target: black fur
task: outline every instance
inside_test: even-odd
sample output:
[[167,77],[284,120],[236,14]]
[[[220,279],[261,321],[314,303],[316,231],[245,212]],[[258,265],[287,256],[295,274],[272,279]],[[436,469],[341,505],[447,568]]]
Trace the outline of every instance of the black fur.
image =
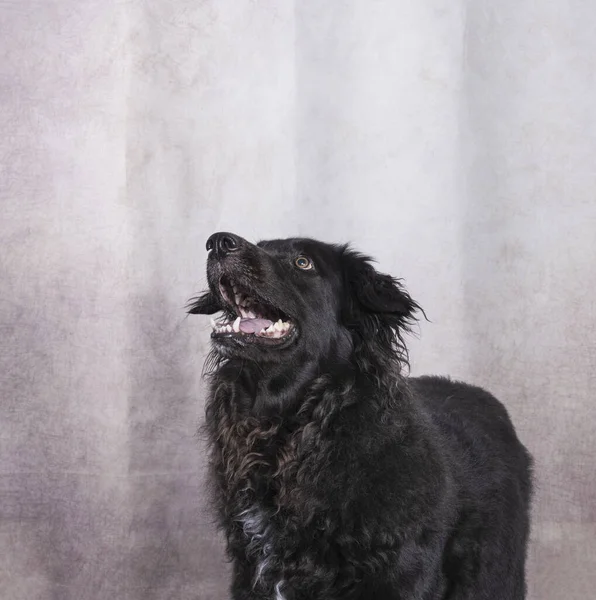
[[[235,316],[218,287],[221,276],[230,276],[295,323],[295,336],[274,346],[236,336],[214,336],[205,430],[210,444],[210,472],[219,523],[227,535],[227,552],[233,564],[232,599],[237,600],[522,600],[525,596],[525,561],[531,488],[531,460],[501,403],[480,388],[438,377],[407,378],[403,374],[408,359],[402,336],[420,309],[396,279],[376,272],[369,259],[344,246],[334,246],[306,239],[274,240],[253,245],[234,235],[237,246],[225,256],[212,251],[208,261],[209,291],[193,300],[189,312]],[[299,254],[310,258],[315,268],[301,271],[294,263]]]

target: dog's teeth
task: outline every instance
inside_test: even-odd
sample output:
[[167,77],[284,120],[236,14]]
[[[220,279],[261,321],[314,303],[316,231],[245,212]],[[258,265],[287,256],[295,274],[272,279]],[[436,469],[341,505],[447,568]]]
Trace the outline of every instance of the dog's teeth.
[[248,318],[252,319],[257,318],[254,312],[250,310],[246,311],[247,318]]
[[217,325],[216,321],[212,318],[210,320],[211,325],[213,329],[217,329]]
[[240,305],[242,298],[241,294],[235,294],[235,301],[236,305]]
[[238,333],[239,331],[240,333],[240,325],[241,317],[237,317],[232,326],[234,332]]

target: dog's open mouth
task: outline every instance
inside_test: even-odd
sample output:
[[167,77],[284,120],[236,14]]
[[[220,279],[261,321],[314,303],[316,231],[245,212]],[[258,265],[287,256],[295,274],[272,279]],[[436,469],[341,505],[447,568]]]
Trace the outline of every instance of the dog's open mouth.
[[[224,336],[242,338],[259,338],[275,340],[281,340],[286,338],[294,331],[295,327],[291,320],[279,309],[267,303],[258,297],[256,293],[227,277],[223,276],[220,280],[219,287],[222,297],[231,309],[221,322],[211,321],[214,337]],[[235,313],[236,317],[232,318]]]

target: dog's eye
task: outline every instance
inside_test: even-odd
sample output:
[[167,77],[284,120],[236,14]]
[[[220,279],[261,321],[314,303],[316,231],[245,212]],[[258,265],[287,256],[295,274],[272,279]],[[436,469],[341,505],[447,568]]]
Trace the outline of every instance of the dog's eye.
[[311,260],[305,256],[300,256],[295,259],[295,265],[299,268],[303,270],[308,270],[313,268],[313,264]]

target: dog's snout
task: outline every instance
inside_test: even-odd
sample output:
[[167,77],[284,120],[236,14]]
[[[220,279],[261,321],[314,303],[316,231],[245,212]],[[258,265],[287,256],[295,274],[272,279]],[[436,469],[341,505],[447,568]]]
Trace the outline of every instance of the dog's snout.
[[217,258],[222,258],[229,254],[238,250],[241,244],[241,238],[233,234],[226,232],[219,232],[210,236],[208,240],[207,239],[206,249],[212,252],[212,255]]

